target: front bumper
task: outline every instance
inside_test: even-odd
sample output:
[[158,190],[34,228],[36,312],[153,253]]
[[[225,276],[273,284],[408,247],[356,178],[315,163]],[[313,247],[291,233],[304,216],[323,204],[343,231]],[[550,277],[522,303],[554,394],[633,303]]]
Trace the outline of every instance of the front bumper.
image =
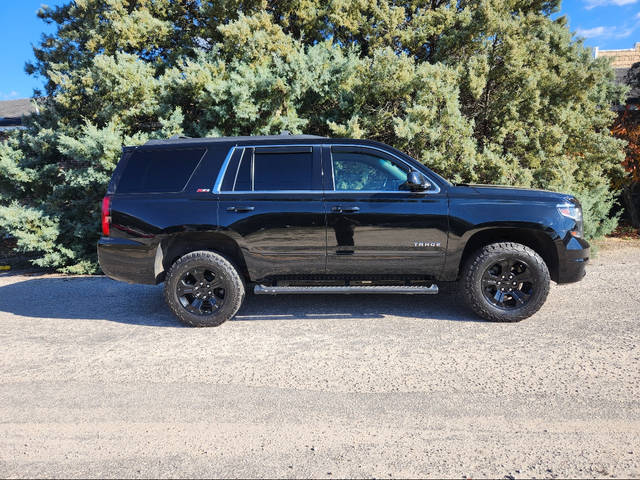
[[564,246],[559,252],[558,277],[557,283],[561,284],[577,282],[585,276],[585,269],[590,257],[590,245],[586,240],[570,236],[567,241],[563,242]]

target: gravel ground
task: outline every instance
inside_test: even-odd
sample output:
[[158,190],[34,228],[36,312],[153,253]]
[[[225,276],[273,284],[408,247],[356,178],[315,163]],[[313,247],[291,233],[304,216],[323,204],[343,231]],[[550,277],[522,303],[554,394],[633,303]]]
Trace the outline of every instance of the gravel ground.
[[590,266],[584,282],[552,289],[547,303],[537,315],[519,324],[485,324],[464,309],[452,294],[424,297],[388,296],[310,296],[250,297],[236,320],[214,329],[182,328],[163,305],[161,287],[128,285],[105,278],[2,274],[0,282],[0,477],[379,477],[640,477],[640,248],[621,243],[600,253]]

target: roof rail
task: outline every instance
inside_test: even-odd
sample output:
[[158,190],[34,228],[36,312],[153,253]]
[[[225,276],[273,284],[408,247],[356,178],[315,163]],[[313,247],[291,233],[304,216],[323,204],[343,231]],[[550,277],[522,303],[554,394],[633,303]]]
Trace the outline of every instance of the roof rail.
[[267,136],[250,136],[228,137],[219,137],[193,138],[182,136],[174,136],[164,139],[156,139],[148,140],[144,145],[151,146],[158,145],[195,144],[210,144],[226,142],[248,142],[257,141],[259,142],[285,140],[312,140],[326,138],[314,135],[294,135],[287,133],[286,135],[282,134]]

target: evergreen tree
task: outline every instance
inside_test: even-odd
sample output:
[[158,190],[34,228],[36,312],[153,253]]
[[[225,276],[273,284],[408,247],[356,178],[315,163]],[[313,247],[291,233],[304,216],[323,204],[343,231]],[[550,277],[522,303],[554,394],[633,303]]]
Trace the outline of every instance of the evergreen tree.
[[[637,106],[632,103],[626,105],[624,110],[620,111],[612,129],[613,134],[627,142],[625,149],[625,158],[622,165],[625,170],[625,174],[614,178],[613,185],[621,190],[623,202],[631,224],[635,228],[640,228],[640,205],[636,198],[636,192],[640,192],[640,112],[634,108]],[[635,97],[640,90],[640,61],[632,65],[626,76],[626,82],[631,89],[630,94]]]
[[41,9],[39,17],[58,26],[55,34],[43,37],[27,70],[45,79],[44,96],[38,99],[42,113],[27,120],[27,130],[16,132],[0,146],[0,225],[18,239],[18,249],[39,254],[34,263],[70,272],[96,272],[95,243],[99,235],[99,203],[122,146],[180,133],[192,136],[299,133],[370,138],[386,142],[410,154],[453,181],[501,183],[569,191],[583,199],[588,236],[599,236],[611,230],[616,222],[608,217],[613,200],[609,179],[620,175],[624,143],[611,136],[608,127],[614,118],[609,106],[624,93],[614,84],[612,69],[572,37],[564,18],[550,19],[559,1],[483,0],[251,0],[76,0],[59,7]]

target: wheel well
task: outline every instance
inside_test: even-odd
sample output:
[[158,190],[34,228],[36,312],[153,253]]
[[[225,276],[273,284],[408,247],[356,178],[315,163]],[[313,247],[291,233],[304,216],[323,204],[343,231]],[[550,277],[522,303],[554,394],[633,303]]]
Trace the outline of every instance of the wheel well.
[[469,256],[486,245],[499,242],[514,242],[527,246],[539,254],[547,266],[552,280],[557,282],[558,274],[558,258],[555,246],[551,238],[545,233],[541,231],[531,229],[511,228],[498,228],[494,229],[484,230],[476,233],[470,238],[465,247],[463,252],[458,271],[459,273]]
[[160,281],[164,280],[164,276],[171,266],[179,258],[190,252],[201,250],[213,251],[222,255],[236,267],[241,276],[248,280],[248,270],[241,251],[237,243],[231,238],[224,234],[216,232],[209,232],[205,233],[192,233],[178,234],[164,240],[162,244],[163,260],[162,261],[164,272]]

